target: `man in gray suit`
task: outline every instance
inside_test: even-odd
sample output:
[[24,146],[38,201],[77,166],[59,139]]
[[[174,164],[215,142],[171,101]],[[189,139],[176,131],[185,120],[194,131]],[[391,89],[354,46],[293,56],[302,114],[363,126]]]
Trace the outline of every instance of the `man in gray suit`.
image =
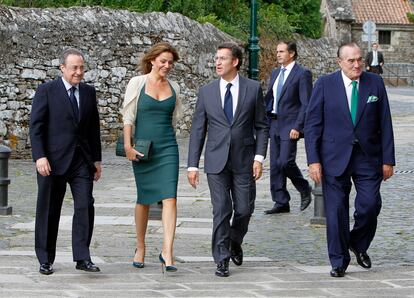
[[[256,192],[255,181],[262,176],[262,164],[266,154],[268,138],[268,128],[262,91],[259,83],[239,75],[238,71],[242,63],[242,49],[234,43],[224,43],[219,45],[215,59],[216,73],[221,77],[200,88],[193,118],[189,146],[188,169],[188,181],[195,189],[199,182],[198,167],[207,132],[208,134],[205,150],[205,159],[204,168],[207,175],[213,209],[212,253],[217,266],[216,275],[222,277],[229,277],[229,258],[239,267],[243,261],[243,252],[241,246],[244,237],[247,232],[250,218],[254,210],[254,204]],[[233,214],[233,222],[229,222]]]

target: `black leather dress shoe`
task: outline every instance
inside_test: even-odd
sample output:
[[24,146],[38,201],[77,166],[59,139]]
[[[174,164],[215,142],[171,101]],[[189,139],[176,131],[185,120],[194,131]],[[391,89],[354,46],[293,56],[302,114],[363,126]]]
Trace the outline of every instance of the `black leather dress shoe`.
[[301,201],[300,210],[303,211],[310,205],[312,198],[311,193],[312,189],[309,185],[309,189],[307,191],[300,193],[301,197]]
[[341,267],[334,267],[330,272],[331,277],[344,277],[345,273],[345,269],[344,269]]
[[90,261],[77,261],[76,268],[76,269],[85,271],[90,272],[100,272],[100,268]]
[[228,277],[229,275],[229,262],[227,261],[222,261],[217,264],[217,268],[215,272],[215,275],[221,277]]
[[284,205],[286,206],[279,206],[277,207],[275,206],[271,209],[264,211],[265,214],[272,214],[285,213],[289,213],[290,211],[290,206],[288,205]]
[[54,271],[52,264],[48,263],[43,263],[45,264],[41,264],[39,270],[40,273],[45,275],[49,275],[55,272]]
[[243,261],[243,251],[240,244],[237,243],[233,241],[231,243],[231,247],[230,251],[231,255],[231,259],[236,266],[238,266],[242,265]]
[[366,252],[357,252],[354,248],[350,247],[350,250],[355,254],[357,262],[360,266],[367,269],[371,268],[372,264],[370,258]]

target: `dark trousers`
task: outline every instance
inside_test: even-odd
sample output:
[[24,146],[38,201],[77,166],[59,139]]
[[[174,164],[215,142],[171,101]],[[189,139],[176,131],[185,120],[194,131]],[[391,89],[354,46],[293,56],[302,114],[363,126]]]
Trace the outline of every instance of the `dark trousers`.
[[74,211],[72,227],[72,249],[74,261],[86,260],[90,260],[90,256],[89,247],[92,235],[94,222],[94,199],[92,195],[93,185],[93,175],[85,163],[80,150],[76,150],[73,160],[68,170],[65,175],[51,176],[44,177],[39,174],[37,175],[38,189],[38,196],[36,212],[35,233],[35,249],[37,257],[40,263],[54,263],[56,252],[56,245],[62,204],[66,190],[67,182],[70,186],[74,204]]
[[[344,174],[338,177],[331,176],[324,174],[322,183],[327,224],[327,240],[329,257],[332,267],[342,267],[346,269],[350,261],[349,247],[352,246],[356,251],[361,252],[367,251],[375,235],[377,224],[377,218],[380,212],[381,206],[380,186],[382,179],[382,171],[381,167],[374,166],[366,157],[359,147],[355,146],[352,155],[351,160]],[[354,226],[350,232],[349,209],[349,195],[352,187],[351,178],[356,190],[354,220]]]
[[277,207],[289,205],[290,195],[287,189],[287,178],[290,179],[295,187],[300,193],[305,192],[309,189],[309,184],[302,174],[296,163],[297,145],[297,140],[281,140],[281,139],[277,131],[277,120],[272,120],[270,128],[270,187],[272,199]]
[[383,73],[381,71],[381,67],[379,66],[370,66],[369,71],[370,72],[378,74],[379,74]]
[[[239,244],[243,243],[243,239],[248,230],[248,226],[252,213],[253,215],[256,192],[255,182],[253,179],[252,172],[246,173],[238,173],[234,172],[231,166],[231,162],[228,162],[222,172],[218,174],[207,174],[208,183],[211,195],[211,200],[213,208],[213,222],[212,245],[212,252],[214,260],[217,263],[230,258],[230,240]],[[233,219],[230,224],[230,221],[233,214]]]

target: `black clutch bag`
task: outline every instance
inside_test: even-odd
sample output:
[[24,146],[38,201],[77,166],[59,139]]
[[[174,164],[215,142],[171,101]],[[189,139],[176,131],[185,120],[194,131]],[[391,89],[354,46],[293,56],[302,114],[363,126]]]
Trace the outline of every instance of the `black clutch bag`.
[[[141,161],[146,161],[150,159],[151,153],[152,141],[150,140],[140,139],[136,139],[134,145],[133,144],[134,149],[143,154],[145,155],[143,156],[137,156],[137,158]],[[124,148],[124,136],[122,135],[118,137],[116,144],[116,156],[121,156],[125,157],[126,156]],[[132,144],[132,139],[131,142]]]

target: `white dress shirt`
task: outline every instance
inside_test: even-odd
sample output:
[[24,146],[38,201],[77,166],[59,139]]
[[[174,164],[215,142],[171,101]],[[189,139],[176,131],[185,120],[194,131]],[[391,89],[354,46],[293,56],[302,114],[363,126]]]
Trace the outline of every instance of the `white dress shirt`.
[[378,53],[377,51],[373,51],[373,57],[372,61],[371,66],[378,66],[379,62],[378,64]]
[[[280,71],[278,76],[275,81],[272,88],[274,101],[272,112],[273,113],[277,114],[277,110],[275,109],[277,102],[276,103],[277,95],[277,88],[280,76],[281,71]],[[285,83],[291,71],[295,64],[295,61],[292,61],[291,63],[286,66],[286,67],[282,65],[280,69],[284,68],[285,69],[284,74],[284,82],[282,83]]]
[[220,93],[222,105],[222,108],[224,108],[224,104],[225,94],[227,90],[227,87],[228,83],[231,83],[233,85],[230,87],[230,91],[232,95],[232,101],[233,107],[232,112],[233,110],[233,117],[234,115],[237,107],[239,90],[239,75],[237,74],[235,78],[231,81],[230,82],[227,81],[222,78],[220,78]]
[[79,109],[79,84],[73,86],[68,82],[62,77],[62,80],[64,84],[67,91],[68,97],[70,97],[70,89],[73,87],[75,87],[76,88],[74,93]]
[[[352,84],[352,80],[347,77],[344,73],[345,72],[341,71],[342,77],[344,83],[349,109],[351,112],[351,104],[352,88],[353,88]],[[358,82],[357,85],[358,91],[359,89],[359,77],[356,81]]]

